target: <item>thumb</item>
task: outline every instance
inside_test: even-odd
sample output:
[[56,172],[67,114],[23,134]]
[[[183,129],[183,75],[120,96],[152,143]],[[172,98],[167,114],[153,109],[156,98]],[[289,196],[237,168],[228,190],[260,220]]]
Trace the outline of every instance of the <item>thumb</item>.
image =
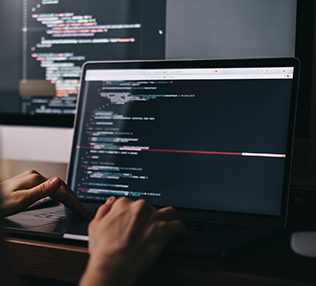
[[30,205],[41,199],[51,195],[59,188],[61,184],[61,180],[57,177],[54,177],[50,179],[41,184],[34,187],[30,189],[25,192],[26,197],[25,198],[27,201],[29,205]]

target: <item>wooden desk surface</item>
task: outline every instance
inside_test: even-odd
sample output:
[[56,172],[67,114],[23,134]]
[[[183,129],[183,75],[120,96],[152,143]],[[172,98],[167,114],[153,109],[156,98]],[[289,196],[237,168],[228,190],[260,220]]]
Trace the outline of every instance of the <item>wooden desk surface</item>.
[[72,282],[77,282],[80,278],[85,268],[89,255],[86,247],[83,247],[56,243],[17,238],[7,238],[8,247],[13,258],[12,259],[18,273],[21,274],[29,275],[46,278]]
[[[249,268],[242,266],[247,264],[247,259],[242,257],[232,262],[214,261],[214,260],[189,257],[174,256],[164,255],[151,270],[141,277],[137,284],[144,285],[184,285],[228,285],[241,285],[245,286],[250,285],[262,286],[269,285],[316,285],[316,282],[290,278],[278,277],[272,274],[271,275],[256,273]],[[39,241],[21,238],[9,237],[7,241],[16,270],[20,274],[70,282],[78,282],[85,268],[88,257],[87,247],[81,246],[69,245],[51,242]],[[308,272],[315,263],[315,277],[316,275],[316,262],[313,262],[306,270]],[[254,257],[253,264],[255,264],[258,258]],[[277,261],[276,257],[270,258]],[[266,263],[264,260],[259,263]],[[291,268],[287,270],[291,273]],[[262,273],[266,273],[265,269]]]

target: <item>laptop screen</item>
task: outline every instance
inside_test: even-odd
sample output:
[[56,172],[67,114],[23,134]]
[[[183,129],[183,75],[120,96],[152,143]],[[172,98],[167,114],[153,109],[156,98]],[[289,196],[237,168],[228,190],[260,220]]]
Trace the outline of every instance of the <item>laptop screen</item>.
[[284,180],[287,142],[289,123],[294,67],[248,67],[246,68],[200,68],[120,69],[87,69],[84,75],[78,114],[77,130],[73,154],[73,172],[70,183],[78,198],[104,201],[109,196],[127,196],[133,199],[145,199],[153,205],[162,206],[171,205],[175,207],[232,212],[273,215],[280,215]]

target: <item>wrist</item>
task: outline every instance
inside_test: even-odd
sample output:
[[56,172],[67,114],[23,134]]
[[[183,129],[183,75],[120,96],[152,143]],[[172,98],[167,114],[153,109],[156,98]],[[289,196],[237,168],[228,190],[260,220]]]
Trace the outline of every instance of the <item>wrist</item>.
[[89,259],[87,267],[80,284],[81,286],[88,285],[98,286],[99,285],[132,285],[136,277],[135,275],[135,271],[132,271],[133,266],[132,265],[124,255],[114,254],[116,255],[104,255],[100,254],[94,255],[92,254]]

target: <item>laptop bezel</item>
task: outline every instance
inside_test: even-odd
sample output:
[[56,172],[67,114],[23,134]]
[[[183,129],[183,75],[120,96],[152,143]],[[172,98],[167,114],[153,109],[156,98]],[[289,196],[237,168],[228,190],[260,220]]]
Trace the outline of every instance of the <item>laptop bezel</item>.
[[[273,215],[246,213],[229,212],[213,210],[208,210],[185,208],[178,208],[178,210],[188,214],[206,216],[237,217],[242,221],[254,221],[259,223],[270,224],[285,226],[287,217],[287,209],[290,185],[292,155],[293,149],[298,88],[299,83],[300,61],[296,58],[274,58],[272,59],[249,59],[227,60],[157,60],[151,61],[109,61],[87,62],[83,65],[81,75],[80,88],[75,117],[74,130],[70,162],[68,167],[67,182],[71,185],[74,168],[74,163],[78,134],[78,128],[80,120],[80,112],[82,108],[82,103],[84,94],[85,78],[87,70],[108,69],[155,69],[162,68],[166,69],[171,68],[222,68],[259,67],[294,67],[294,70],[291,99],[289,123],[288,133],[287,137],[286,156],[283,184],[283,190],[281,204],[281,211],[280,215]],[[80,202],[86,202],[102,204],[101,200],[84,199],[80,198]]]

